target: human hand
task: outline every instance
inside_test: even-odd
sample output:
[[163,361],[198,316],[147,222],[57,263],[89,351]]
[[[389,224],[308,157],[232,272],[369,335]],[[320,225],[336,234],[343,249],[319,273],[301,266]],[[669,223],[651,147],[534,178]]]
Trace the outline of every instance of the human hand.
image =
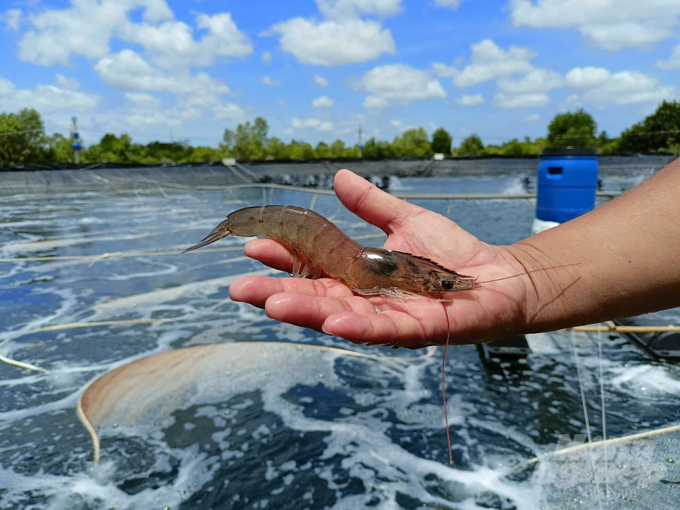
[[[526,301],[530,296],[531,280],[523,277],[485,284],[478,289],[447,294],[454,302],[443,303],[430,299],[406,300],[357,296],[344,283],[328,278],[314,280],[295,278],[276,278],[260,276],[247,276],[234,281],[230,288],[230,296],[235,301],[246,302],[266,310],[268,317],[344,338],[356,343],[378,344],[414,348],[444,343],[449,327],[452,343],[472,343],[511,336],[522,331],[526,321]],[[459,273],[479,277],[480,282],[526,272],[526,268],[518,253],[507,247],[492,246],[480,241],[444,216],[395,198],[348,170],[340,170],[335,177],[334,186],[337,196],[345,207],[366,221],[382,229],[388,236],[383,247],[428,258]],[[291,273],[294,259],[284,247],[271,240],[254,240],[245,245],[246,255],[278,269]]]

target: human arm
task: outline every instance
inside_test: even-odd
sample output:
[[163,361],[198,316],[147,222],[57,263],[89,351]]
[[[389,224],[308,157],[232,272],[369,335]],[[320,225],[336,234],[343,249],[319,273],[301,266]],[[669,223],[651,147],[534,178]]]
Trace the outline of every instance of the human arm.
[[[532,273],[533,288],[527,296],[526,332],[544,331],[641,314],[680,306],[680,158],[644,182],[608,203],[578,218],[514,244],[507,248],[529,268],[575,262],[581,263],[571,274],[552,272],[548,274]],[[570,286],[570,280],[576,274],[581,279]]]
[[[269,317],[343,337],[355,342],[415,347],[444,342],[449,324],[452,343],[469,343],[503,338],[522,333],[543,331],[627,315],[632,315],[678,305],[679,270],[675,261],[669,266],[668,260],[680,252],[677,220],[680,214],[672,193],[680,190],[678,162],[635,190],[578,219],[509,246],[491,246],[479,241],[447,218],[390,196],[348,170],[336,174],[335,189],[340,201],[352,212],[385,231],[389,235],[384,247],[430,258],[451,269],[479,277],[483,281],[535,270],[576,263],[581,265],[536,272],[517,278],[486,284],[477,290],[452,294],[454,302],[445,306],[430,300],[399,301],[356,296],[343,284],[329,279],[305,280],[288,278],[246,277],[233,282],[230,291],[233,300],[248,302],[265,309]],[[290,270],[293,258],[284,248],[272,241],[259,240],[247,243],[246,254],[278,269]],[[646,197],[650,193],[660,201],[650,206]],[[660,250],[656,249],[658,242],[666,243]],[[382,312],[377,314],[373,304],[377,304]],[[640,262],[654,259],[653,265]]]

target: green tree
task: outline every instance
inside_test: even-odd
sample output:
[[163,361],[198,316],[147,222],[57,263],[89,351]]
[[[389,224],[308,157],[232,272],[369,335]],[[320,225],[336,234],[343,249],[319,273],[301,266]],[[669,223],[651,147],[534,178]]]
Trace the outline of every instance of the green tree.
[[36,155],[40,154],[44,148],[44,124],[39,112],[31,108],[23,108],[16,115],[28,144],[32,148],[32,152]]
[[22,127],[15,114],[9,113],[2,113],[0,116],[0,165],[4,165],[21,164],[25,162],[30,153],[30,147],[26,138],[22,132]]
[[268,124],[264,118],[257,117],[253,123],[248,122],[238,125],[235,132],[225,128],[223,135],[223,142],[220,146],[225,153],[232,156],[238,160],[247,160],[264,159],[267,153],[266,149],[267,145]]
[[330,152],[333,158],[340,158],[345,157],[345,144],[343,140],[337,139],[331,144],[330,148]]
[[68,138],[59,133],[55,133],[51,137],[47,138],[47,143],[49,147],[46,159],[52,162],[63,163],[71,163],[75,162],[75,152],[72,147],[73,142],[70,137]]
[[510,156],[520,156],[524,154],[524,148],[522,144],[517,139],[513,139],[504,143],[502,146],[502,154]]
[[485,151],[484,145],[480,137],[476,134],[472,134],[464,139],[461,143],[457,151],[456,151],[458,155],[474,156],[483,154]]
[[431,154],[431,146],[427,134],[422,127],[415,129],[410,129],[403,132],[401,136],[396,136],[391,145],[397,157],[414,156],[426,156]]
[[266,151],[267,157],[273,159],[277,160],[290,159],[290,151],[288,146],[282,141],[276,137],[271,137],[267,142],[267,146]]
[[296,160],[309,160],[314,158],[314,150],[310,144],[302,141],[297,141],[293,139],[290,145],[290,155],[291,159]]
[[40,115],[35,109],[25,108],[16,113],[1,113],[0,118],[0,157],[0,164],[22,164],[49,160],[49,152],[44,135],[44,125]]
[[223,159],[223,153],[218,149],[207,146],[200,146],[193,148],[189,147],[190,151],[184,156],[183,162],[198,163],[220,161]]
[[452,136],[447,132],[444,128],[440,127],[433,133],[432,140],[432,151],[436,153],[441,153],[445,155],[451,155],[451,147],[453,140]]
[[324,142],[319,142],[314,150],[314,157],[318,159],[327,159],[331,157],[331,152],[329,146]]
[[680,102],[671,102],[663,101],[657,108],[655,112],[622,132],[619,149],[625,152],[652,152],[660,150],[677,150],[680,146]]
[[586,146],[592,147],[597,145],[596,135],[597,125],[591,115],[581,109],[577,111],[564,113],[556,115],[548,126],[548,142],[551,147]]

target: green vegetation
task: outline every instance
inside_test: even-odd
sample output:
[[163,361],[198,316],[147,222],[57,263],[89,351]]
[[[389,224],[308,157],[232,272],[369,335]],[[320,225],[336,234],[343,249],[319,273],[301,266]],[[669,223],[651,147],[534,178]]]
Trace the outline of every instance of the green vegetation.
[[[467,156],[500,155],[510,156],[537,155],[546,147],[587,146],[596,148],[602,154],[633,153],[650,153],[658,151],[680,152],[680,102],[663,101],[654,113],[622,132],[620,137],[610,138],[604,130],[597,135],[597,125],[591,115],[582,110],[558,114],[549,122],[547,137],[532,139],[526,136],[523,140],[513,139],[499,145],[485,145],[480,137],[474,134],[463,139],[458,148],[452,149],[453,138],[442,126],[433,133],[431,141],[423,128],[409,129],[389,142],[370,138],[361,150],[362,158],[379,159],[410,157],[426,157],[438,152],[446,155]],[[98,143],[86,146],[79,155],[82,163],[195,163],[220,160],[231,157],[241,160],[298,160],[344,158],[357,158],[360,152],[358,145],[348,147],[340,138],[329,144],[320,141],[315,147],[303,141],[293,139],[288,144],[276,137],[268,137],[269,127],[265,119],[258,117],[251,123],[239,124],[235,130],[225,129],[218,148],[205,146],[191,147],[187,141],[170,143],[155,141],[144,145],[135,143],[128,135],[106,134]],[[24,108],[19,113],[0,113],[0,165],[39,163],[73,163],[74,157],[71,140],[60,133],[46,136],[41,116],[36,110]]]

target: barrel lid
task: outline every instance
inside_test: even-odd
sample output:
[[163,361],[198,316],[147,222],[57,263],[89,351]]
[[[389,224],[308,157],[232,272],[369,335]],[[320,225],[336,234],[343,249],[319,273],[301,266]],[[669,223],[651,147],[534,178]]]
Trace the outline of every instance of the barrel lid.
[[562,148],[544,148],[541,152],[541,156],[597,156],[597,149],[590,147],[564,147]]

